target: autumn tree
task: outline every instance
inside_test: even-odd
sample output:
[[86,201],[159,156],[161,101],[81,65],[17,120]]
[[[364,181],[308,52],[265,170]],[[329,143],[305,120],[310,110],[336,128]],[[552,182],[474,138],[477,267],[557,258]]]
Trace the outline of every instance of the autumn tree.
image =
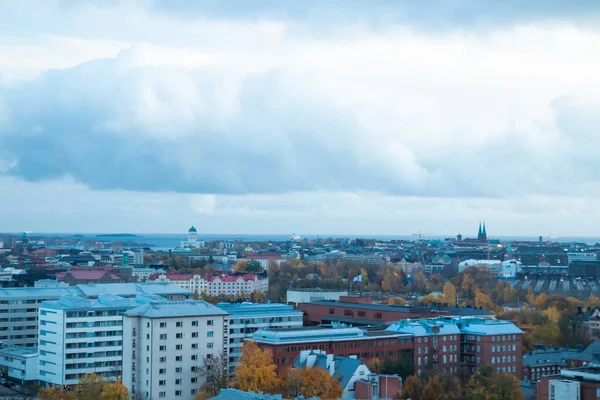
[[496,373],[492,367],[488,366],[481,366],[479,371],[472,375],[469,382],[470,396],[473,400],[485,399],[486,400],[523,400],[524,398],[518,379],[512,375],[506,374]]
[[376,358],[372,358],[371,360],[366,363],[367,367],[372,373],[379,374],[381,373],[383,367],[383,363],[380,359]]
[[100,397],[104,387],[104,381],[101,375],[95,374],[87,374],[79,379],[79,381],[74,390],[76,394],[78,400],[98,400]]
[[252,293],[250,296],[251,301],[257,303],[262,303],[266,302],[267,299],[264,293],[260,291],[256,290],[252,292]]
[[391,297],[393,298],[389,298],[387,302],[388,305],[404,305],[406,304],[406,300],[404,298],[400,297]]
[[236,272],[246,272],[246,261],[244,260],[238,260],[232,269]]
[[113,382],[105,382],[103,386],[101,396],[100,394],[99,400],[129,400],[129,393],[127,387],[119,380]]
[[57,388],[42,388],[38,391],[37,396],[37,400],[77,400],[75,393],[67,391]]
[[423,296],[420,300],[420,302],[424,304],[437,303],[442,303],[446,300],[445,299],[443,296],[439,296],[428,294],[430,295]]
[[543,314],[547,316],[552,322],[557,323],[558,323],[561,318],[561,313],[556,306],[552,306],[543,311]]
[[337,399],[343,395],[343,390],[338,380],[331,376],[327,370],[319,367],[309,367],[301,369],[293,368],[288,371],[289,378],[285,380],[289,391],[289,395],[294,397],[299,396],[306,398]]
[[411,282],[411,286],[413,291],[417,293],[423,294],[426,293],[427,289],[427,281],[425,275],[421,272],[416,272],[413,276]]
[[258,392],[260,391],[267,392],[278,386],[279,382],[276,372],[276,367],[273,362],[272,355],[267,350],[263,350],[259,348],[255,341],[245,341],[242,348],[242,352],[236,370],[237,386],[240,390]]
[[129,393],[127,387],[119,380],[112,382],[106,382],[100,375],[94,374],[87,374],[80,378],[79,382],[76,386],[73,391],[67,391],[56,388],[42,388],[38,393],[38,399],[43,400],[129,400]]
[[536,342],[543,344],[549,344],[554,346],[559,345],[562,338],[562,334],[560,329],[558,325],[550,321],[543,324],[535,326],[534,330],[532,335]]
[[485,310],[495,312],[496,310],[496,306],[493,302],[489,296],[484,293],[479,291],[476,295],[475,298],[475,303],[476,307],[480,307]]
[[198,368],[199,373],[205,380],[205,382],[200,391],[209,395],[209,397],[215,396],[219,394],[221,389],[229,386],[229,379],[228,360],[226,355],[222,351],[210,357],[204,356],[201,364]]
[[441,400],[444,396],[443,389],[440,380],[438,376],[434,376],[429,378],[426,383],[423,390],[423,399],[432,399]]
[[245,272],[252,273],[264,273],[264,269],[258,260],[251,260],[246,262],[245,268]]
[[538,307],[543,307],[546,303],[548,299],[548,296],[544,293],[542,293],[536,297],[535,302]]
[[424,394],[425,384],[417,377],[411,374],[404,382],[402,386],[402,394],[403,398],[407,399],[416,400],[428,400],[422,395]]
[[456,292],[456,288],[452,283],[448,282],[444,285],[443,289],[443,293],[444,297],[446,303],[453,305],[455,305],[457,296]]

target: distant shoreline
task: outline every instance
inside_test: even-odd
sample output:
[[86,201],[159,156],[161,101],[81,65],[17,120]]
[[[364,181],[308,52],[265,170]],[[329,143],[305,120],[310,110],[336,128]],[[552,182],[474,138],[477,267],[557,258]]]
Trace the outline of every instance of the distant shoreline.
[[99,234],[95,236],[98,237],[107,237],[114,238],[125,237],[129,238],[134,237],[142,237],[142,236],[134,234],[118,233],[120,234]]

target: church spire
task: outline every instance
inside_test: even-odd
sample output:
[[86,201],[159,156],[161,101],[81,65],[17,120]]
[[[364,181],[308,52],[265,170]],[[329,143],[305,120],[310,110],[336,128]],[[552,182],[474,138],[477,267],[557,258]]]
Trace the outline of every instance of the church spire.
[[479,237],[482,233],[482,224],[480,220],[479,225],[478,231],[478,235]]
[[483,223],[483,232],[482,230],[483,235],[487,236],[485,235],[487,235],[486,230],[485,220]]

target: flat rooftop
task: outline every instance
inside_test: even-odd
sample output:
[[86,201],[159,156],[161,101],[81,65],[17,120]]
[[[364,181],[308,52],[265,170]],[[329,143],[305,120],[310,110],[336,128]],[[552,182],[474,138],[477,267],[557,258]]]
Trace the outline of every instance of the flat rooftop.
[[5,355],[15,357],[26,357],[26,358],[38,356],[38,347],[30,347],[10,346],[6,346],[0,349],[0,355]]

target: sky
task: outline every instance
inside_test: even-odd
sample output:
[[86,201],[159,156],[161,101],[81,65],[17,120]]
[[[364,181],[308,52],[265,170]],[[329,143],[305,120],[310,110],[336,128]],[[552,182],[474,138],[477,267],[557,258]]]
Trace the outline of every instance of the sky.
[[476,235],[479,221],[485,220],[489,236],[600,236],[600,156],[600,4],[595,0],[471,0],[273,1],[99,0],[0,0],[0,232],[91,232],[178,233],[194,224],[201,233],[404,235],[419,232],[429,235]]

